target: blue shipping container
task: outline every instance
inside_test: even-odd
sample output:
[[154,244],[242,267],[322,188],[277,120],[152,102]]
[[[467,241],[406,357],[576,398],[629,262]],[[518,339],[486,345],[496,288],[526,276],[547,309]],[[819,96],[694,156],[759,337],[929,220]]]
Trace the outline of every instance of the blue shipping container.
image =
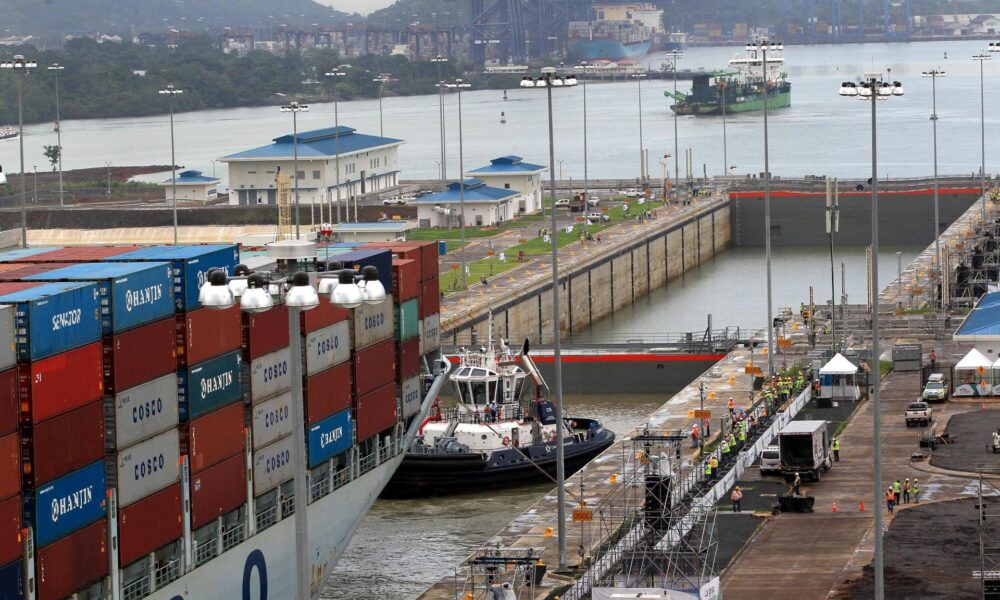
[[101,299],[101,316],[102,334],[109,335],[125,331],[147,323],[154,322],[172,315],[174,311],[171,264],[166,262],[136,263],[82,263],[26,277],[24,281],[96,281]]
[[236,245],[194,245],[192,246],[154,246],[106,258],[103,262],[133,262],[137,261],[150,262],[167,261],[173,264],[175,307],[177,311],[193,311],[201,306],[198,300],[199,288],[206,281],[208,269],[221,268],[228,274],[232,274],[235,266],[239,260],[239,251]]
[[390,250],[384,249],[360,249],[336,255],[334,259],[343,262],[346,268],[356,267],[359,271],[366,266],[373,266],[378,269],[379,279],[385,288],[386,294],[392,294],[392,254]]
[[308,433],[308,442],[309,466],[312,468],[350,448],[353,443],[353,423],[351,419],[351,410],[347,409],[318,422],[310,427]]
[[234,351],[195,365],[179,373],[181,377],[181,383],[179,399],[181,421],[197,418],[212,411],[242,399],[243,393],[240,376],[242,357],[241,351]]
[[39,360],[99,340],[101,335],[99,291],[96,284],[91,282],[81,283],[52,282],[0,296],[0,304],[14,304],[16,308],[15,316],[17,355],[19,360]]
[[35,492],[36,519],[35,530],[38,547],[42,547],[67,535],[104,517],[106,509],[105,469],[103,461],[98,461],[46,484]]
[[19,248],[6,251],[0,253],[0,262],[9,262],[41,254],[60,249],[62,247],[32,247],[30,248]]
[[21,600],[23,597],[23,562],[19,559],[0,568],[0,598],[14,600]]

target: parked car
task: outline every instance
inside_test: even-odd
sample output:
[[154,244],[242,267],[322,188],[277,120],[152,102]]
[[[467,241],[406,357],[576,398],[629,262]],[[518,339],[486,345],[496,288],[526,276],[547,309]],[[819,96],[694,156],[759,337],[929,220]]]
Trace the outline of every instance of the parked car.
[[405,205],[411,200],[415,199],[414,195],[406,194],[404,195],[394,196],[383,200],[382,203],[387,206],[392,205]]
[[633,198],[640,196],[642,193],[640,189],[634,188],[626,188],[618,191],[618,194],[626,197]]
[[600,202],[600,198],[595,194],[590,194],[587,201],[588,205],[594,207],[599,206]]
[[760,474],[771,473],[781,473],[781,465],[779,447],[776,445],[771,445],[763,449],[760,460]]
[[932,420],[932,410],[930,406],[927,402],[919,401],[908,404],[905,411],[905,422],[908,427],[912,425],[925,426],[929,425]]
[[584,215],[587,220],[591,222],[610,222],[611,218],[608,214],[601,213],[597,212],[591,212]]
[[948,386],[945,381],[942,373],[935,373],[930,375],[922,393],[922,399],[927,402],[937,401],[942,402],[947,400],[949,395]]
[[569,207],[570,205],[570,200],[565,198],[561,199],[557,199],[555,203],[555,207],[558,208],[562,208]]

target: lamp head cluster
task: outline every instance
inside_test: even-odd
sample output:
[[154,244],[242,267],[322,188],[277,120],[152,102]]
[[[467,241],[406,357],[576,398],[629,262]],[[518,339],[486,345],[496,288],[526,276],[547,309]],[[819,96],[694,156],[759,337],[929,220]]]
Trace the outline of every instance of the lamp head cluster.
[[923,77],[943,77],[947,74],[944,70],[936,68],[925,71],[923,71],[922,74]]
[[183,90],[175,87],[173,84],[168,84],[165,89],[159,90],[158,93],[162,95],[178,95],[183,93]]
[[329,71],[324,73],[324,76],[329,77],[343,77],[347,75],[347,69],[351,68],[351,65],[347,64],[343,64],[333,68]]
[[855,97],[862,100],[871,100],[875,98],[879,100],[886,100],[893,96],[900,96],[904,95],[903,87],[900,81],[885,82],[880,79],[880,75],[876,74],[866,74],[864,80],[859,83],[849,82],[843,82],[839,90],[839,95],[847,97]]
[[305,104],[302,104],[296,101],[293,101],[289,103],[280,107],[280,112],[305,112],[309,110],[309,106]]
[[437,56],[431,59],[431,62],[436,63],[441,63],[448,62],[448,58],[441,55],[437,55]]
[[[990,54],[983,52],[985,53],[979,53],[972,56],[972,59],[981,63],[985,61],[988,61],[992,59],[992,57]],[[991,52],[996,52],[997,50],[990,49]]]
[[22,55],[18,54],[13,56],[10,60],[0,62],[0,68],[5,69],[9,69],[25,71],[36,68],[38,65],[36,61],[27,59]]
[[557,70],[553,67],[546,67],[541,70],[541,74],[537,77],[526,76],[521,78],[520,87],[527,88],[568,87],[576,86],[578,82],[574,74],[558,75]]
[[451,82],[443,82],[437,86],[442,87],[450,89],[466,89],[471,87],[471,84],[467,82],[460,78],[458,78]]
[[770,41],[765,37],[761,37],[746,44],[746,52],[755,52],[759,51],[764,52],[769,51],[773,52],[784,51],[783,43]]

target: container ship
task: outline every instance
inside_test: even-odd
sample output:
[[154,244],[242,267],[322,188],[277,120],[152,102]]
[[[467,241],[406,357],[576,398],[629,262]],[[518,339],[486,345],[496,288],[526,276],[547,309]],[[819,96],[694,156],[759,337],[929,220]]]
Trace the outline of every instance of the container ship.
[[662,31],[662,11],[648,3],[630,3],[626,4],[595,4],[592,8],[594,19],[589,21],[574,21],[569,23],[568,36],[568,46],[571,57],[577,60],[610,60],[615,61],[638,58],[646,55],[649,51],[655,36]]
[[[362,518],[394,472],[445,378],[428,374],[440,343],[438,256],[434,243],[329,244],[294,262],[241,251],[233,245],[30,248],[0,253],[0,451],[5,456],[0,477],[0,593],[2,599],[227,600],[283,596],[294,587],[294,478],[307,478],[311,596],[316,598]],[[294,330],[282,303],[260,314],[201,306],[199,289],[214,268],[232,274],[239,263],[277,275],[305,269],[313,280],[328,266],[327,257],[353,269],[375,266],[388,295],[383,303],[346,310],[321,299],[319,307],[302,313]],[[295,473],[290,360],[292,351],[303,354],[302,399],[308,471]]]
[[717,115],[725,113],[737,113],[764,110],[765,88],[767,92],[767,104],[769,109],[788,108],[791,104],[791,85],[783,71],[784,61],[782,57],[769,56],[767,60],[767,75],[764,74],[763,58],[760,52],[752,51],[729,60],[729,70],[701,73],[694,75],[690,94],[665,92],[665,96],[674,100],[671,109],[679,115]]

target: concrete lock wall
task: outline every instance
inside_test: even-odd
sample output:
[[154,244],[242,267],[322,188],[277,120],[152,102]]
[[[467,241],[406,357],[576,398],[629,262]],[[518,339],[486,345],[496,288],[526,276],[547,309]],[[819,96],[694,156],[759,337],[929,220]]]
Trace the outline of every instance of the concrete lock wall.
[[[728,202],[713,202],[693,215],[664,224],[661,228],[620,246],[606,247],[603,253],[583,264],[561,271],[560,296],[560,329],[565,332],[585,330],[594,322],[631,305],[634,301],[714,257],[729,246],[731,238],[730,207]],[[517,342],[527,338],[533,343],[550,343],[553,329],[552,292],[550,281],[529,287],[515,297],[503,296],[496,297],[492,305],[495,333]],[[475,336],[475,340],[485,340],[488,333],[488,311],[484,309],[478,313],[467,313],[458,321],[442,322],[442,341],[446,344],[466,344]]]

